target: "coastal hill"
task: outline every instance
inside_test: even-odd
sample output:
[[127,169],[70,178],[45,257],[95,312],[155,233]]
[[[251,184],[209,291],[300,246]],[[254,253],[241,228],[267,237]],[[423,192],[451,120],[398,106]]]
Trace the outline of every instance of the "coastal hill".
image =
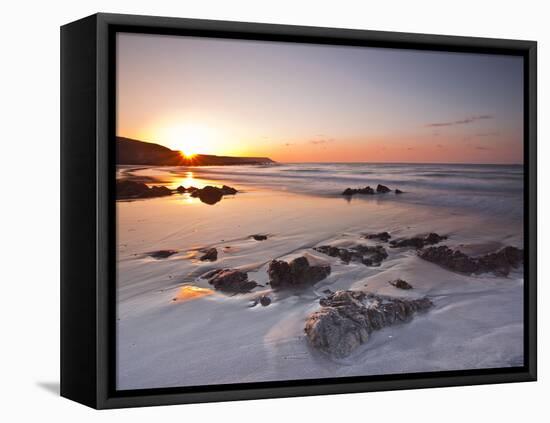
[[117,149],[117,164],[162,165],[203,166],[244,165],[257,164],[268,164],[275,162],[267,157],[236,157],[209,155],[197,154],[190,158],[183,157],[179,151],[175,151],[161,145],[122,137],[117,137],[116,143]]

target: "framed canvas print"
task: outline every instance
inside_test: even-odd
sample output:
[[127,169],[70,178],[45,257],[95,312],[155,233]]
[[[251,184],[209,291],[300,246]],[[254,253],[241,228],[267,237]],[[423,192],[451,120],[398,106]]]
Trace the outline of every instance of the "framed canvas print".
[[96,408],[106,408],[536,380],[536,42],[104,14],[97,14],[61,27],[62,276],[61,281],[61,395]]

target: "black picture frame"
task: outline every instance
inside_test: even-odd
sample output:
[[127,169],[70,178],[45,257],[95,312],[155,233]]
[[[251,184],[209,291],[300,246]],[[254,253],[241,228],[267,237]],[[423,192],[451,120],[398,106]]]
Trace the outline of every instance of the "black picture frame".
[[[61,27],[61,396],[98,409],[203,402],[423,388],[512,382],[535,381],[537,376],[536,267],[536,229],[537,46],[535,41],[525,41],[372,31],[232,22],[98,13]],[[524,216],[525,220],[524,367],[455,371],[307,380],[218,385],[194,388],[171,388],[118,391],[114,390],[115,304],[115,203],[114,199],[115,111],[115,36],[117,32],[182,35],[339,45],[347,45],[441,51],[495,53],[523,56],[524,60]]]

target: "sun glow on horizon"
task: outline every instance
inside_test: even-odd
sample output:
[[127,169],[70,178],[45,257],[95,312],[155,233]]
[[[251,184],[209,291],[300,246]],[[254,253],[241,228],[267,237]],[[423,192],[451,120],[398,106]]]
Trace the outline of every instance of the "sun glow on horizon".
[[185,152],[181,150],[179,150],[180,155],[186,159],[190,159],[194,158],[197,154],[198,153],[189,152]]
[[198,154],[211,154],[214,147],[214,131],[208,127],[195,124],[178,124],[166,127],[160,131],[159,140],[165,145],[174,150],[179,151],[182,156],[188,159],[192,158]]

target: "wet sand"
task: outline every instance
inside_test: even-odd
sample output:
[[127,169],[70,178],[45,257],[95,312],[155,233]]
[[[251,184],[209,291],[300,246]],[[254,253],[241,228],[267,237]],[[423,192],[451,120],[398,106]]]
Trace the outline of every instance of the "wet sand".
[[[490,275],[467,276],[454,273],[420,259],[412,249],[387,249],[389,256],[379,267],[368,267],[359,263],[344,264],[339,260],[314,251],[312,247],[327,244],[345,247],[358,243],[377,246],[377,241],[362,239],[362,234],[387,231],[395,238],[433,232],[449,236],[445,244],[481,254],[508,244],[522,248],[523,236],[518,220],[463,209],[417,204],[391,197],[347,200],[337,195],[302,193],[275,187],[267,188],[230,177],[197,178],[197,171],[178,172],[172,176],[154,169],[142,169],[129,174],[149,179],[150,184],[163,183],[170,187],[230,184],[240,191],[236,196],[226,196],[216,205],[207,205],[185,194],[142,200],[118,202],[117,361],[117,389],[131,389],[431,371],[514,366],[523,364],[523,274],[517,270],[506,277]],[[326,289],[363,289],[377,294],[414,298],[426,295],[435,303],[434,308],[409,323],[386,328],[373,334],[370,340],[344,360],[330,359],[309,347],[303,332],[306,316],[317,309]],[[266,272],[267,264],[274,259],[288,260],[303,255],[312,263],[330,263],[332,271],[328,278],[299,293],[271,293]],[[246,294],[230,296],[216,291],[201,276],[211,269],[234,268],[249,272],[249,278],[264,286]],[[216,262],[199,261],[200,249],[217,247],[218,257]],[[268,307],[250,307],[252,300],[262,293],[268,293],[273,301]],[[415,288],[404,292],[387,283],[397,278],[406,279]],[[176,250],[175,254],[163,259],[152,258],[146,253],[158,250]],[[253,234],[267,234],[267,240],[259,241],[252,238]]]

